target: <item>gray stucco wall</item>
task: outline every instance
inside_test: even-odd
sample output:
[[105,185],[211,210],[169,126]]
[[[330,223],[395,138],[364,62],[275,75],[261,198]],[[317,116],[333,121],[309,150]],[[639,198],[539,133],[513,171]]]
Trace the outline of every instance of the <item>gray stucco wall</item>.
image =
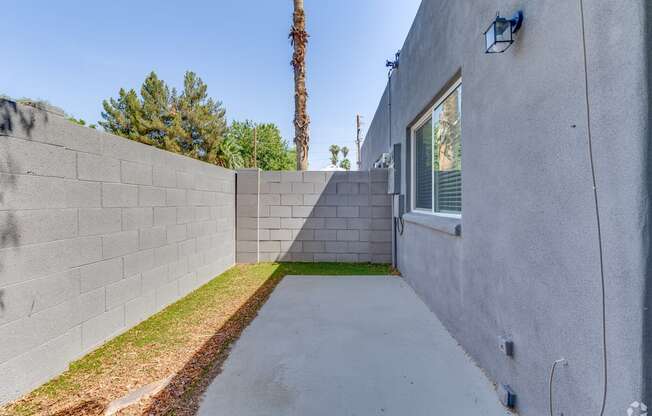
[[234,210],[235,172],[70,123],[58,115],[0,100],[0,404],[16,397],[65,370],[69,362],[153,314],[221,273],[235,262]]
[[[601,287],[595,213],[587,141],[588,127],[579,1],[498,1],[492,0],[460,1],[424,0],[402,50],[400,67],[392,77],[392,142],[406,142],[410,126],[459,72],[462,77],[463,202],[460,237],[451,232],[451,221],[422,219],[414,214],[406,216],[404,234],[398,237],[398,265],[403,275],[493,380],[510,385],[518,395],[517,406],[523,416],[548,414],[548,376],[554,359],[567,358],[568,366],[559,368],[554,381],[555,414],[600,414],[603,381]],[[626,414],[627,406],[637,399],[650,404],[650,318],[648,289],[649,227],[648,189],[649,165],[648,51],[646,36],[651,7],[643,0],[585,0],[586,36],[590,113],[604,251],[607,328],[608,388],[606,415]],[[482,34],[499,9],[505,16],[523,8],[526,19],[514,45],[503,55],[484,55]],[[386,90],[362,147],[363,167],[368,167],[386,150],[389,136]],[[497,338],[506,334],[515,341],[515,357],[507,358],[499,351]],[[409,189],[409,171],[403,171],[403,190]],[[410,166],[405,145],[402,166]]]
[[244,263],[263,261],[336,262],[358,262],[391,263],[391,221],[390,198],[387,192],[387,170],[374,168],[370,171],[336,172],[309,171],[303,172],[267,172],[252,169],[238,171],[237,192],[237,261]]

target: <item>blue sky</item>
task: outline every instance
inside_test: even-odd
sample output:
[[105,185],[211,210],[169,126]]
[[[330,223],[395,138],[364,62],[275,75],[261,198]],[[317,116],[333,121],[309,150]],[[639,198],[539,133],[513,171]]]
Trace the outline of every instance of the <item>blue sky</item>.
[[[293,81],[290,60],[292,51],[287,36],[291,22],[292,0],[196,0],[176,1],[152,0],[72,1],[4,0],[2,10],[4,39],[0,72],[0,92],[10,96],[46,99],[71,114],[91,122],[99,121],[102,100],[116,95],[120,87],[138,89],[148,72],[153,70],[170,85],[180,87],[185,70],[194,70],[209,85],[209,95],[224,102],[229,121],[246,119],[277,123],[288,142],[293,138]],[[312,120],[311,129],[310,168],[318,169],[328,164],[328,146],[333,143],[351,148],[350,159],[354,162],[355,113],[360,113],[365,123],[370,123],[386,82],[385,60],[400,48],[418,8],[420,0],[305,0],[310,38],[308,57],[309,114]]]

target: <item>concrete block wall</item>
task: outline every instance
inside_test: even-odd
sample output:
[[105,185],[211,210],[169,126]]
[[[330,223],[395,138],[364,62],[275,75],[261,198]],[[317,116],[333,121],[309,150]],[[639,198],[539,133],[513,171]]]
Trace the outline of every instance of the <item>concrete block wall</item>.
[[153,314],[219,274],[235,262],[235,173],[218,167],[74,124],[55,114],[0,100],[0,376],[0,404],[17,397],[65,370],[69,362]]
[[391,263],[391,200],[387,192],[387,170],[375,169],[370,171],[348,172],[291,171],[277,172],[263,172],[256,170],[238,170],[237,201],[237,261],[247,263],[263,261],[334,262],[358,262]]
[[257,263],[259,260],[259,242],[258,235],[259,213],[259,198],[260,176],[261,172],[257,169],[242,169],[237,172],[236,193],[237,193],[236,226],[237,243],[236,256],[237,263]]

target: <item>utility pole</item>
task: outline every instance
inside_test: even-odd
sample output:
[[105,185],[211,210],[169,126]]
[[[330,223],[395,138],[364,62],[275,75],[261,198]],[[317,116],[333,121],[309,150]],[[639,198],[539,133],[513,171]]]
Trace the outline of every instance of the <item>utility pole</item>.
[[360,149],[361,143],[361,117],[358,113],[356,116],[356,131],[357,129],[356,135],[357,157],[357,169],[361,171],[361,147]]
[[254,168],[257,168],[257,127],[254,127],[253,132],[253,146],[254,164]]

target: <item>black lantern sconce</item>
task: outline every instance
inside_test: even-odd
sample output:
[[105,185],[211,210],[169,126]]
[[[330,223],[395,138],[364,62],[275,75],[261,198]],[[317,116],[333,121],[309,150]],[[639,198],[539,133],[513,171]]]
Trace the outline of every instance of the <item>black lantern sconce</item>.
[[485,32],[485,41],[486,53],[501,53],[507,50],[514,41],[513,36],[521,28],[524,17],[522,11],[518,11],[509,19],[502,17],[497,13],[496,18]]

